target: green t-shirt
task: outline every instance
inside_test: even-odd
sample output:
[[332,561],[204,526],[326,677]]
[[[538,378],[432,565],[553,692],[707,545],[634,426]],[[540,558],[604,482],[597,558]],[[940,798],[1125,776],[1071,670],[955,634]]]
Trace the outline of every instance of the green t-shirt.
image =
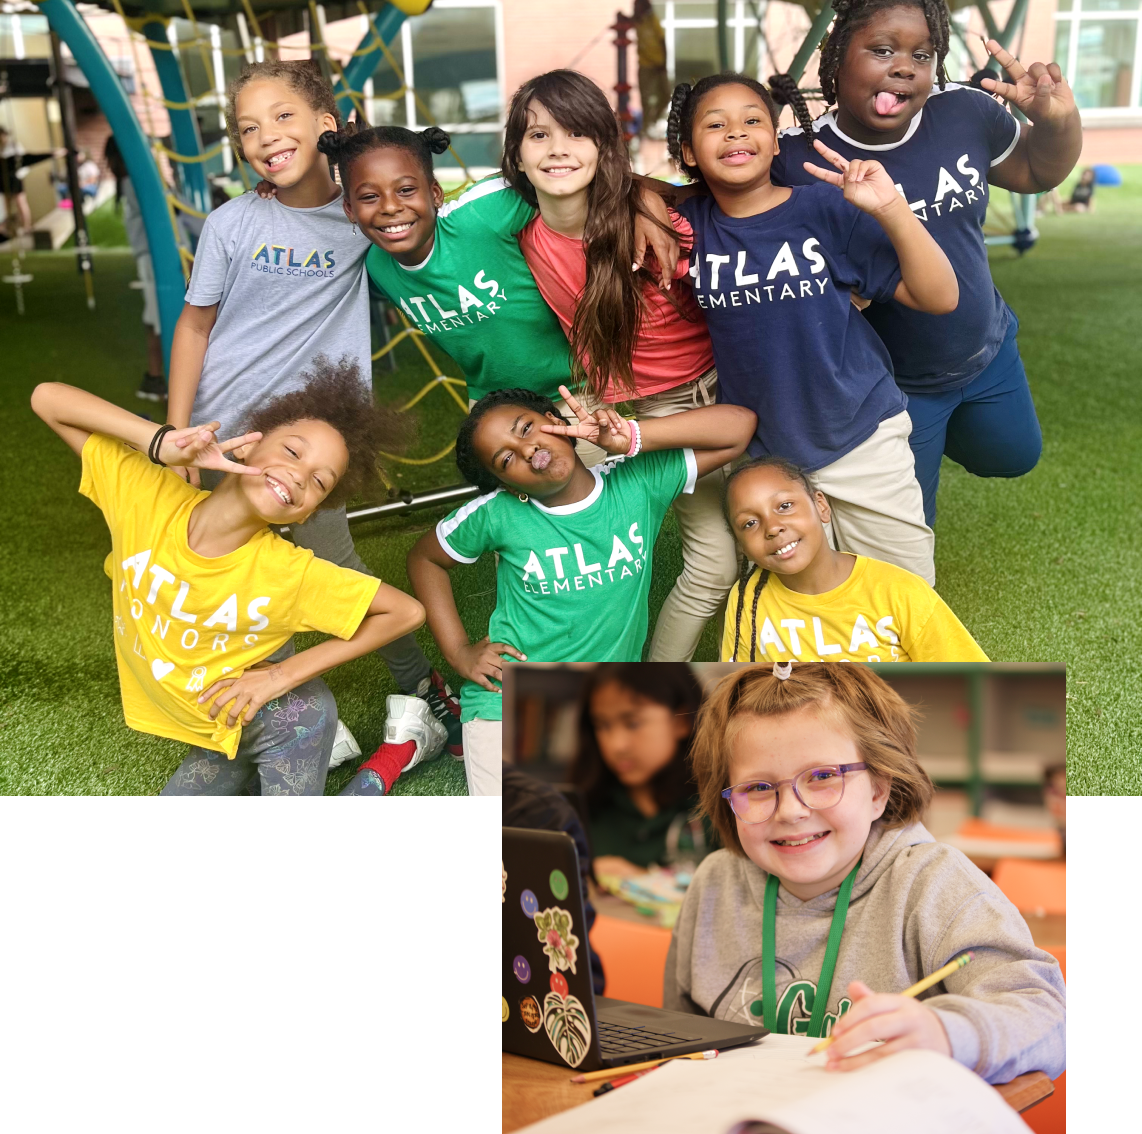
[[[639,661],[646,636],[652,550],[665,513],[679,493],[692,493],[697,473],[693,451],[673,449],[616,458],[590,469],[596,483],[588,496],[577,503],[549,508],[532,499],[525,502],[504,488],[473,499],[437,524],[436,535],[445,552],[459,562],[474,563],[483,552],[498,552],[497,601],[487,630],[491,641],[511,644],[533,662]],[[461,689],[462,720],[502,718],[501,696],[468,681]]]
[[538,290],[515,236],[534,216],[534,209],[500,176],[484,178],[438,211],[434,245],[427,259],[413,268],[404,267],[380,248],[371,247],[366,259],[367,270],[376,287],[405,312],[413,326],[432,337],[462,368],[470,398],[477,399],[496,389],[523,387],[558,400],[558,385],[570,383],[570,347],[557,319]]

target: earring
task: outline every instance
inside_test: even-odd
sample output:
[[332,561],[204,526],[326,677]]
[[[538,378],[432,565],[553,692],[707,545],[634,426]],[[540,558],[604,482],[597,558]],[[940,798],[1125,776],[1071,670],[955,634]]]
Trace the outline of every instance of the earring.
[[355,222],[353,222],[352,227],[352,231],[353,235],[357,235],[357,231]]
[[517,493],[519,500],[523,503],[527,503],[529,499],[528,494],[524,493]]

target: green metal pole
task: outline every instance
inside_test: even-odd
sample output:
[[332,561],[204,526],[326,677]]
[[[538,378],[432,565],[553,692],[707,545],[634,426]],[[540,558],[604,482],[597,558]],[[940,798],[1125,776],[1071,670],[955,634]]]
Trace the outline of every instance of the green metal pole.
[[730,70],[727,21],[728,17],[728,0],[717,0],[717,39],[719,62],[719,69],[724,72]]
[[[366,32],[358,50],[364,49],[378,38],[388,45],[396,35],[407,16],[392,4],[387,4],[381,12],[369,16]],[[362,90],[365,82],[372,76],[383,55],[381,48],[377,46],[366,54],[353,57],[343,69],[349,90],[358,91]],[[344,117],[353,110],[353,102],[340,78],[333,84],[339,110]]]
[[976,7],[980,12],[990,37],[997,40],[1000,38],[1000,30],[992,14],[988,5],[988,0],[975,0]]
[[833,9],[829,3],[824,3],[815,17],[809,30],[788,69],[788,73],[795,81],[799,81],[809,61],[826,33],[834,15]]

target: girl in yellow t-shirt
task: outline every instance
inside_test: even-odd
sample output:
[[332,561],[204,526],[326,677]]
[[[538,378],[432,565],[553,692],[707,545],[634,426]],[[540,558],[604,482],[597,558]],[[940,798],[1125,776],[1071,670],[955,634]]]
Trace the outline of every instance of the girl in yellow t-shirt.
[[[420,627],[425,615],[418,601],[374,578],[328,563],[270,531],[270,525],[301,525],[319,508],[338,507],[373,476],[375,455],[396,428],[349,363],[334,365],[319,357],[305,386],[264,403],[250,418],[251,432],[227,441],[216,440],[217,422],[184,429],[155,425],[80,389],[57,383],[39,384],[32,396],[32,409],[83,459],[80,491],[101,508],[111,533],[113,547],[105,567],[112,580],[115,649],[126,723],[139,731],[191,743],[191,751],[162,794],[237,795],[259,778],[261,795],[322,794],[338,716],[332,696],[318,675]],[[216,469],[227,474],[213,492],[201,491],[163,467]],[[290,637],[299,630],[320,630],[336,637],[294,655]]]
[[729,594],[720,660],[889,661],[988,661],[986,655],[936,592],[917,575],[884,561],[832,550],[825,533],[831,510],[824,493],[814,491],[804,471],[779,457],[766,457],[741,465],[727,481],[725,515],[744,556],[739,579]]

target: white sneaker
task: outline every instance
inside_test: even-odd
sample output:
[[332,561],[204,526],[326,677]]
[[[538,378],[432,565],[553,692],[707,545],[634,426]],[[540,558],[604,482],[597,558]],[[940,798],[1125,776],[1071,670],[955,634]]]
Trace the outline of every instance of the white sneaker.
[[347,761],[361,756],[361,750],[353,735],[344,723],[339,719],[336,727],[334,744],[329,763],[329,769],[336,768]]
[[390,695],[387,699],[387,718],[385,726],[384,744],[401,744],[411,740],[417,744],[410,761],[402,768],[402,772],[433,758],[441,753],[448,738],[447,730],[436,718],[427,702],[419,698],[407,695]]

